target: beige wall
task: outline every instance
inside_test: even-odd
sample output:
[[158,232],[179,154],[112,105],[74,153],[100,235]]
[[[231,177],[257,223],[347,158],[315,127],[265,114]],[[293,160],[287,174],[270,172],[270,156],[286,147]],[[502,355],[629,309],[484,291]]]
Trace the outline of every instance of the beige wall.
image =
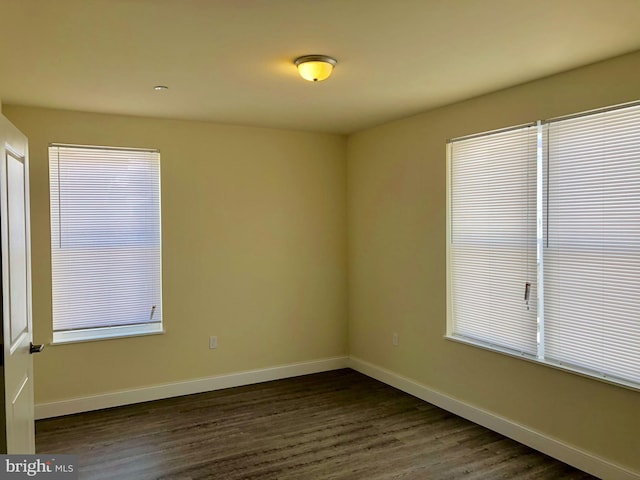
[[[159,148],[161,152],[163,245],[163,305],[166,334],[162,335],[54,346],[35,358],[36,404],[125,389],[342,355],[346,354],[346,187],[345,136],[189,122],[79,113],[5,105],[4,114],[30,138],[34,340],[38,343],[51,341],[51,296],[47,144],[53,142]],[[218,350],[208,350],[209,335],[218,335]]]
[[[415,380],[455,398],[496,414],[640,472],[640,393],[444,339],[446,311],[446,211],[445,142],[449,138],[586,110],[611,104],[640,99],[640,52],[442,108],[350,136],[348,144],[349,294],[349,349],[351,355]],[[392,332],[400,333],[400,346],[392,346]]]

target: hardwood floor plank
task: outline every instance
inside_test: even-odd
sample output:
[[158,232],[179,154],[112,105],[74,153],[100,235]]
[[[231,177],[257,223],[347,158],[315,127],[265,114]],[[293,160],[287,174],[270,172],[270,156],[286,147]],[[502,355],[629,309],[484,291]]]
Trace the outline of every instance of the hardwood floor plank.
[[590,480],[595,478],[518,443],[354,371],[346,369],[271,382],[38,421],[36,425],[37,453],[73,453],[79,456],[81,479],[166,480],[218,479],[223,480],[390,480],[421,480],[544,479]]

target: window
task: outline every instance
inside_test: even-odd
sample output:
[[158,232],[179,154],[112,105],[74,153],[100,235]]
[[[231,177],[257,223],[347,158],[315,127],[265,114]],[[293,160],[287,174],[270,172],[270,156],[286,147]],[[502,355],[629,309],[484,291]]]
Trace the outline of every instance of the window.
[[453,338],[640,389],[640,297],[635,292],[640,275],[640,105],[636,104],[551,120],[507,130],[451,140],[448,145],[449,180],[448,197],[448,336]]
[[49,148],[52,264],[53,342],[60,343],[162,332],[161,277],[160,166],[159,152],[147,150],[51,144]]

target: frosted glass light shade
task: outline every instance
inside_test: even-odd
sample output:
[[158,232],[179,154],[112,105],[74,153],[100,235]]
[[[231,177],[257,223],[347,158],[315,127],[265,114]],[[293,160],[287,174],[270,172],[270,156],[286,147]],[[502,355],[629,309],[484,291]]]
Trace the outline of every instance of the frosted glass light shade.
[[331,74],[337,62],[334,58],[322,55],[309,55],[297,58],[294,62],[298,69],[299,73],[303,79],[315,82],[327,79]]

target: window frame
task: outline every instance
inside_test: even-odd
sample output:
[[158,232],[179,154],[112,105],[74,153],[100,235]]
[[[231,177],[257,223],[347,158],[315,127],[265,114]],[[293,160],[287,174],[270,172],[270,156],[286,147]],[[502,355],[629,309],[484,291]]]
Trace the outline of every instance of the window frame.
[[[452,177],[453,142],[489,135],[493,135],[530,125],[531,123],[447,140],[446,151],[446,290],[446,331],[444,339],[499,353],[549,367],[636,391],[640,391],[640,383],[573,365],[551,360],[546,357],[544,350],[544,321],[539,321],[538,342],[540,346],[537,355],[533,355],[480,340],[459,335],[455,333],[455,320],[453,314],[452,256],[452,190],[453,186]],[[548,144],[542,140],[547,133],[546,126],[551,123],[632,107],[640,106],[640,101],[636,101],[545,120],[540,120],[536,122],[538,130],[538,146],[535,159],[531,160],[537,164],[538,178],[535,186],[541,199],[544,191],[542,177],[547,174],[546,168]],[[537,223],[536,241],[539,252],[538,258],[540,271],[537,277],[539,297],[539,306],[544,304],[544,252],[545,228],[544,223],[541,219],[547,217],[540,210],[542,202],[537,201],[536,213]]]
[[[52,153],[54,148],[63,148],[83,150],[130,152],[137,154],[149,154],[157,156],[157,177],[153,180],[157,181],[157,204],[154,209],[157,214],[157,265],[157,275],[154,275],[159,283],[159,289],[157,298],[159,321],[134,323],[133,324],[92,326],[87,328],[76,328],[55,330],[55,324],[54,263],[54,221],[53,214],[54,208],[52,204],[49,229],[51,242],[52,317],[52,345],[86,342],[141,336],[164,334],[165,330],[162,303],[162,239],[161,188],[161,158],[159,149],[88,145],[52,143],[48,147],[48,160],[50,180],[49,187],[49,199],[53,204],[53,198],[55,185],[51,179],[53,174],[52,165]],[[59,179],[55,181],[58,187],[57,195],[60,196]],[[58,220],[57,224],[58,233],[63,224]],[[105,248],[100,245],[93,245],[95,249]]]

